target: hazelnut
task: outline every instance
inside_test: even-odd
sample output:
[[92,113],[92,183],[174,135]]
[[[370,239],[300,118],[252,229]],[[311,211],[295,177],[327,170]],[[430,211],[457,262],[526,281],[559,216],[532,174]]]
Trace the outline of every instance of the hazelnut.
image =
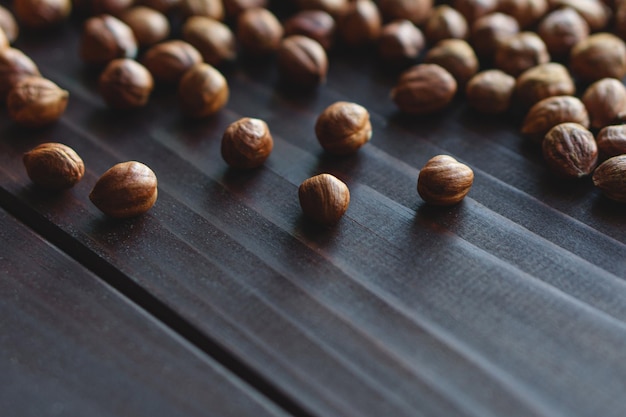
[[520,102],[523,107],[528,108],[537,102],[545,98],[553,96],[569,95],[573,95],[576,91],[574,83],[567,69],[562,64],[552,62],[532,67],[524,72],[516,79],[515,96]]
[[574,76],[584,82],[592,82],[604,78],[610,77],[620,79],[626,75],[626,43],[614,35],[609,33],[596,33],[581,41],[572,48],[570,56],[570,68]]
[[339,101],[329,106],[318,116],[315,126],[315,132],[320,144],[327,152],[340,155],[349,154],[355,152],[362,146],[370,140],[372,135],[372,127],[370,121],[369,112],[363,107],[355,103]]
[[482,113],[493,114],[504,113],[509,109],[515,85],[515,78],[499,70],[494,69],[481,72],[475,75],[468,83],[466,87],[466,95],[469,106]]
[[432,205],[441,206],[448,206],[456,204],[463,200],[470,190],[473,183],[474,174],[471,168],[448,155],[437,155],[429,160],[420,171],[417,184],[417,190],[421,198],[426,202]]
[[410,21],[405,19],[403,20],[396,20],[383,26],[381,33],[378,40],[378,56],[386,63],[393,65],[401,65],[415,61],[425,45],[425,41],[422,32]]
[[440,5],[433,9],[425,23],[423,29],[426,39],[433,44],[441,40],[450,38],[463,39],[467,37],[468,33],[468,26],[467,22],[461,13],[447,5]]
[[157,180],[155,173],[147,166],[137,161],[129,161],[116,164],[108,170],[100,177],[89,195],[89,199],[97,208],[110,217],[119,218],[130,218],[147,212],[155,203],[158,195]]
[[497,6],[497,0],[453,0],[452,7],[462,14],[468,23],[471,24],[479,18],[495,11]]
[[575,11],[569,8],[555,10],[547,15],[540,23],[538,29],[538,33],[546,45],[550,54],[556,57],[563,57],[567,56],[574,45],[587,38],[589,34],[589,27],[586,21]]
[[217,66],[225,62],[234,61],[237,54],[235,36],[229,27],[223,23],[210,18],[199,16],[191,16],[184,24],[182,30],[182,38],[197,49],[200,53],[204,61],[210,65]]
[[599,129],[604,127],[618,120],[626,111],[626,87],[619,80],[612,78],[604,78],[593,83],[586,89],[581,99],[585,105],[589,114],[591,127]]
[[61,89],[58,85],[47,79],[35,76],[31,76],[22,79],[11,89],[7,97],[7,107],[9,115],[13,121],[23,126],[37,128],[51,123],[59,119],[65,111],[67,104],[69,95],[68,91]]
[[70,188],[82,179],[85,170],[83,161],[73,149],[61,143],[43,143],[23,155],[23,162],[29,177],[34,183],[43,188],[54,190],[60,190]]
[[626,39],[626,3],[622,1],[615,7],[614,24],[614,30],[616,35],[622,39]]
[[312,87],[324,82],[325,80],[328,68],[328,61],[326,53],[323,47],[316,41],[310,38],[300,35],[293,35],[283,39],[277,54],[277,59],[278,69],[284,80],[291,84],[306,87]]
[[338,31],[341,38],[345,45],[352,47],[357,47],[364,46],[377,40],[382,27],[382,19],[377,6],[372,0],[356,0],[351,3],[344,14],[339,18],[338,25]]
[[154,45],[147,50],[142,58],[142,62],[152,75],[157,82],[172,84],[178,83],[185,72],[197,64],[202,62],[202,57],[199,51],[188,43],[180,40],[170,40]]
[[553,96],[542,100],[533,105],[528,112],[523,122],[521,132],[532,140],[538,142],[542,141],[547,132],[556,125],[567,122],[577,123],[588,129],[589,125],[589,118],[588,113],[583,103],[578,98],[570,96]]
[[224,16],[224,10],[222,0],[181,0],[181,7],[185,16],[202,16],[218,20],[223,20]]
[[521,28],[526,28],[532,25],[545,15],[548,10],[548,4],[546,0],[499,0],[498,7],[499,12],[512,16],[517,20]]
[[626,125],[622,124],[618,125],[613,125],[607,126],[601,129],[596,138],[596,141],[599,151],[603,157],[611,157],[619,155],[626,154]]
[[378,3],[380,11],[387,21],[399,19],[405,19],[410,21],[417,25],[420,25],[424,23],[430,14],[433,7],[433,0],[379,0]]
[[254,56],[261,56],[273,53],[279,48],[284,31],[282,26],[274,14],[268,10],[263,8],[252,8],[246,10],[239,14],[237,21],[236,39],[247,54]]
[[545,44],[538,35],[532,32],[521,32],[507,38],[497,47],[494,59],[495,67],[502,70],[510,75],[517,76],[526,70],[537,65],[548,63],[551,60]]
[[502,44],[506,39],[519,32],[519,26],[517,22],[513,17],[500,13],[492,13],[479,18],[472,24],[471,28],[470,41],[477,55],[483,57],[492,58],[500,44]]
[[71,0],[13,0],[13,9],[18,20],[26,27],[34,29],[41,29],[51,27],[64,21],[69,17],[72,8],[72,4]]
[[266,8],[269,0],[223,0],[223,4],[226,16],[226,17],[231,18],[237,17],[241,12],[247,9],[252,8]]
[[592,178],[594,185],[602,191],[605,196],[611,199],[622,203],[626,202],[626,155],[618,155],[620,156],[615,156],[605,161],[596,168],[593,174]]
[[324,11],[328,13],[335,18],[339,17],[340,15],[344,14],[349,4],[353,0],[296,0],[297,6],[302,10],[320,10]]
[[156,10],[143,6],[137,6],[126,10],[120,15],[120,19],[130,27],[134,34],[139,46],[144,47],[152,45],[167,39],[170,33],[170,25],[166,16],[162,13]]
[[328,13],[322,10],[304,10],[295,14],[284,22],[284,32],[285,36],[297,35],[301,35],[309,37],[317,41],[326,51],[330,50],[334,42],[336,27],[335,19]]
[[6,48],[4,49],[0,49],[0,101],[4,101],[9,91],[22,79],[29,76],[39,76],[40,74],[38,67],[31,59],[18,49],[12,48]]
[[439,65],[448,71],[455,79],[460,88],[464,88],[465,84],[477,73],[479,66],[478,58],[469,44],[465,41],[461,39],[444,39],[436,44],[434,47],[429,50],[424,60],[424,63],[435,64]]
[[408,69],[400,75],[398,82],[391,92],[391,98],[402,112],[416,114],[423,114],[432,113],[440,110],[447,106],[452,100],[457,90],[457,84],[453,76],[446,70],[440,66],[435,64],[419,64]]
[[187,71],[181,79],[178,88],[178,95],[181,108],[184,114],[193,118],[200,118],[207,117],[214,114],[223,108],[227,103],[229,96],[229,88],[226,80],[220,72],[211,65],[204,63],[199,63]]
[[8,49],[10,46],[9,40],[3,30],[0,27],[0,50],[4,49]]
[[548,0],[552,9],[562,9],[569,8],[575,10],[587,23],[591,32],[597,32],[606,28],[610,18],[610,10],[602,1],[596,0]]
[[82,60],[88,64],[99,66],[103,66],[112,60],[118,58],[135,58],[137,51],[137,42],[131,28],[126,24],[120,20],[110,15],[102,15],[87,19],[84,24],[80,44],[80,56]]
[[252,169],[261,166],[269,156],[273,148],[273,140],[267,125],[263,120],[251,118],[243,118],[234,122],[228,126],[223,135],[221,145],[221,153],[223,158],[228,165],[234,168],[241,169]]
[[120,58],[110,62],[101,74],[99,78],[99,90],[101,95],[109,107],[120,109],[127,109],[141,107],[147,103],[154,86],[153,78],[149,71],[142,65],[132,59],[124,58]]
[[174,11],[179,8],[182,2],[181,0],[137,0],[135,3],[138,5],[145,6],[164,14],[168,14]]
[[542,142],[542,150],[544,158],[551,170],[561,177],[568,178],[579,178],[591,174],[597,163],[598,157],[598,149],[592,133],[583,126],[576,123],[563,123],[555,126],[549,130]]
[[318,223],[324,225],[332,225],[339,221],[348,208],[350,200],[350,194],[347,185],[337,178],[327,173],[323,173],[307,179],[299,185],[298,194],[301,208],[305,216]]
[[0,28],[5,34],[9,42],[9,43],[13,43],[17,38],[19,34],[19,28],[17,23],[12,13],[6,8],[0,5]]

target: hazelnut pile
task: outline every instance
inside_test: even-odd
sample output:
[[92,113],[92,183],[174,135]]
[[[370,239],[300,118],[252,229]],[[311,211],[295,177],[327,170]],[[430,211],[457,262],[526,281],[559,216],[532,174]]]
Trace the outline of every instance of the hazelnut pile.
[[[269,0],[142,0],[138,6],[131,0],[104,2],[89,0],[15,0],[13,9],[19,22],[29,30],[43,30],[67,20],[74,7],[84,17],[79,54],[85,64],[99,72],[98,85],[104,104],[117,110],[147,106],[153,88],[165,85],[176,88],[178,108],[185,117],[204,120],[227,106],[229,95],[228,77],[221,72],[244,56],[250,60],[274,60],[282,82],[294,89],[315,89],[324,84],[330,64],[327,52],[334,48],[359,49],[376,52],[382,64],[398,74],[389,96],[400,112],[419,116],[443,111],[458,97],[466,98],[469,110],[488,115],[520,114],[520,134],[538,144],[548,167],[557,177],[578,178],[593,175],[593,183],[611,199],[626,202],[626,89],[620,80],[626,75],[626,1],[580,0],[455,0],[444,5],[428,0],[294,0],[291,15],[273,14]],[[9,115],[18,124],[39,127],[61,118],[67,104],[68,92],[42,77],[36,65],[21,52],[8,46],[17,36],[18,26],[8,11],[0,7],[0,72],[6,75],[0,80],[0,96],[6,101]],[[116,218],[145,212],[156,200],[156,178],[150,169],[128,164],[106,172],[89,196],[97,207]],[[353,154],[372,138],[372,128],[368,111],[359,104],[343,101],[331,104],[320,114],[312,131],[326,152],[339,155]],[[468,194],[474,179],[473,170],[450,156],[438,155],[429,160],[419,173],[417,192],[428,204],[445,206],[459,203]],[[233,169],[254,169],[264,164],[275,146],[268,126],[263,120],[247,117],[232,123],[223,134],[221,150],[224,161]],[[335,224],[345,212],[350,201],[347,185],[329,174],[319,174],[302,182],[298,194],[304,215],[320,224]],[[66,171],[73,177],[57,181],[65,188],[75,182],[77,166]],[[58,150],[70,165],[77,161],[73,153]],[[127,195],[116,195],[116,181]],[[45,9],[32,6],[43,1],[51,7]]]

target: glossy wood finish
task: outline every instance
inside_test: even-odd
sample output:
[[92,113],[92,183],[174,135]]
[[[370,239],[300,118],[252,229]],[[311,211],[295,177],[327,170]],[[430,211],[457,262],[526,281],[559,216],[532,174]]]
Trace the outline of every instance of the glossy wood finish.
[[[272,63],[247,62],[225,71],[232,92],[228,107],[209,120],[195,122],[184,119],[178,111],[174,92],[158,91],[147,108],[129,114],[109,111],[95,92],[95,75],[76,58],[78,28],[70,26],[49,36],[22,39],[20,46],[36,60],[45,75],[72,92],[68,112],[58,124],[38,132],[17,128],[4,117],[0,121],[0,204],[207,354],[212,355],[281,407],[296,415],[335,416],[623,416],[626,409],[621,397],[626,387],[626,283],[626,220],[623,207],[604,199],[588,179],[567,183],[552,177],[537,150],[520,138],[517,117],[485,118],[472,113],[459,98],[450,109],[434,117],[412,118],[400,115],[388,97],[395,78],[363,54],[332,55],[328,82],[315,92],[294,94],[280,84]],[[86,198],[99,175],[117,162],[134,159],[148,164],[159,178],[159,201],[145,216],[125,221],[107,220]],[[318,113],[337,100],[355,101],[370,110],[374,132],[372,141],[355,155],[341,158],[328,156],[321,149],[312,130]],[[21,153],[44,141],[60,141],[74,148],[85,160],[87,175],[74,189],[56,196],[32,187],[21,164]],[[418,170],[432,155],[447,153],[470,165],[477,176],[468,198],[453,208],[435,209],[424,204],[415,192]],[[267,122],[275,139],[275,149],[263,168],[245,173],[229,169],[220,157],[220,135],[228,124],[242,116],[260,117]],[[301,216],[296,189],[305,178],[321,172],[331,172],[349,185],[352,199],[346,216],[333,228],[317,228]]]

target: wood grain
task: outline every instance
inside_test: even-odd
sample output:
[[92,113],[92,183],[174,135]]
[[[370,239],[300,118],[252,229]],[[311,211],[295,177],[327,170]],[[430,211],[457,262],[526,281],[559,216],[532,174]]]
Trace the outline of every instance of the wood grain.
[[[147,310],[208,353],[213,354],[273,400],[294,411],[320,416],[624,416],[626,317],[626,233],[623,208],[604,199],[587,178],[576,183],[554,180],[542,162],[540,153],[519,136],[516,116],[493,120],[474,115],[460,99],[438,116],[414,118],[399,115],[387,96],[395,80],[372,59],[356,54],[333,54],[327,84],[308,94],[294,94],[281,85],[271,62],[244,62],[225,71],[232,92],[228,106],[215,117],[195,123],[181,117],[173,92],[158,91],[147,108],[131,114],[108,111],[94,89],[95,73],[87,71],[72,52],[77,50],[77,27],[69,26],[46,38],[28,37],[20,44],[40,65],[45,75],[72,92],[67,114],[57,125],[41,131],[23,131],[4,118],[0,122],[0,204],[92,269]],[[121,222],[107,219],[85,198],[100,174],[117,162],[133,159],[146,163],[159,178],[159,201],[145,216]],[[317,116],[325,107],[337,100],[355,101],[370,110],[374,132],[372,141],[353,156],[338,158],[323,153],[312,130]],[[30,184],[20,163],[21,153],[49,139],[64,142],[84,158],[87,170],[84,180],[68,193],[45,195]],[[477,178],[466,201],[452,208],[434,209],[421,202],[415,189],[419,168],[434,155],[446,152],[471,166]],[[275,139],[275,150],[262,168],[245,173],[229,169],[219,156],[220,137],[227,124],[245,115],[266,120]],[[301,216],[296,189],[305,178],[327,171],[347,182],[351,192],[351,207],[337,227],[319,229]]]

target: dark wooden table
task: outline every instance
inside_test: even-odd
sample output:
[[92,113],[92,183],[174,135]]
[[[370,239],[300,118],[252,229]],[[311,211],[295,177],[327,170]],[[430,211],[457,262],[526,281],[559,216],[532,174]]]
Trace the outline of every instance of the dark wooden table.
[[[272,62],[244,62],[224,70],[232,92],[227,108],[211,119],[193,122],[181,117],[172,91],[158,90],[145,110],[119,113],[107,109],[95,90],[96,75],[77,59],[79,25],[72,23],[50,33],[22,36],[16,45],[32,57],[46,76],[71,92],[68,110],[58,123],[36,132],[17,127],[4,114],[0,118],[0,412],[4,416],[372,416],[500,416],[626,416],[626,213],[624,207],[603,198],[587,179],[570,183],[555,179],[546,168],[539,151],[518,135],[519,118],[482,118],[468,109],[461,98],[440,115],[415,119],[400,115],[388,96],[396,75],[383,71],[374,58],[362,53],[333,53],[327,83],[309,94],[294,94],[280,84]],[[136,159],[149,165],[159,177],[159,199],[151,211],[137,218],[117,222],[102,215],[86,197],[99,176],[114,163]],[[330,157],[322,151],[312,130],[318,113],[338,99],[358,102],[370,110],[374,133],[371,142],[351,157]],[[74,188],[64,193],[46,193],[31,184],[21,162],[22,153],[47,140],[62,142],[74,148],[86,163],[86,177]],[[419,167],[440,152],[451,155],[473,167],[476,182],[467,198],[456,207],[435,209],[424,204],[415,191]],[[247,173],[228,169],[219,152],[221,134],[228,124],[243,116],[266,119],[275,140],[275,150],[262,168]],[[318,228],[301,217],[296,188],[305,178],[327,171],[347,182],[352,196],[348,212],[335,228]]]

